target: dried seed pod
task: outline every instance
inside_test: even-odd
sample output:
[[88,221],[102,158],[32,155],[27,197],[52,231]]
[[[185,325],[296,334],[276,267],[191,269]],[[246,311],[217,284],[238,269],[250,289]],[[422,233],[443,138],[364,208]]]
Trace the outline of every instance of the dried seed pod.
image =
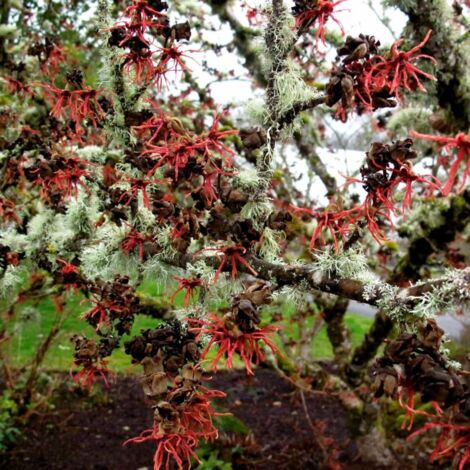
[[191,29],[190,25],[188,21],[186,21],[186,22],[173,25],[171,28],[170,36],[175,38],[177,41],[184,40],[189,40],[191,37]]
[[242,141],[246,149],[250,151],[260,148],[267,143],[267,138],[265,130],[261,128],[247,128],[245,129],[241,129],[239,134]]

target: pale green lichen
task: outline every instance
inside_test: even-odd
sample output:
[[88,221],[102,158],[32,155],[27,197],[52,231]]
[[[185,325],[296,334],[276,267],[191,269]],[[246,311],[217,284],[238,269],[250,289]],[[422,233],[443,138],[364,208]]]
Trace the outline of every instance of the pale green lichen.
[[85,234],[89,235],[94,231],[96,223],[100,217],[98,198],[94,195],[88,195],[85,190],[80,190],[77,198],[72,198],[67,205],[67,211],[64,218],[65,226],[73,232],[80,234]]
[[0,38],[10,38],[15,37],[18,31],[18,30],[15,25],[1,24],[0,25]]
[[193,263],[187,264],[186,269],[187,273],[191,276],[200,278],[205,284],[209,286],[213,284],[215,275],[215,269],[210,266],[202,260],[198,260]]
[[[426,316],[450,311],[467,304],[470,300],[470,268],[462,270],[448,270],[443,277],[437,281],[433,281],[435,285],[430,291],[426,292],[421,296],[419,301],[413,309],[413,313],[419,316]],[[417,286],[424,283],[418,283]]]
[[292,306],[295,310],[299,310],[305,306],[306,298],[307,293],[312,289],[306,284],[299,283],[299,286],[284,286],[280,289],[273,292],[273,301],[288,306]]
[[165,289],[169,281],[170,277],[172,273],[172,268],[161,260],[160,256],[153,256],[144,261],[144,263],[140,265],[141,274],[143,279],[151,281],[157,281],[157,286],[161,289]]
[[157,224],[155,216],[143,203],[143,198],[142,194],[139,194],[138,201],[138,208],[136,213],[133,219],[133,224],[138,231],[143,233],[147,232],[151,232]]
[[21,267],[8,265],[2,275],[0,275],[0,298],[7,299],[5,300],[10,301],[15,298],[18,287],[24,282],[22,275],[24,272]]
[[208,284],[207,295],[206,303],[212,302],[213,304],[218,305],[224,304],[230,302],[232,296],[245,289],[244,288],[239,278],[233,278],[227,273],[220,273],[217,282],[214,284]]
[[265,125],[268,119],[268,112],[264,100],[260,99],[249,100],[244,109],[245,113],[250,121],[258,125]]
[[253,225],[256,229],[261,229],[264,225],[265,222],[273,210],[273,206],[271,201],[267,199],[263,199],[265,200],[248,201],[243,207],[239,215],[244,218],[252,221]]
[[178,253],[173,247],[172,242],[173,238],[172,231],[173,229],[171,225],[165,225],[156,229],[155,234],[155,239],[159,246],[160,252],[157,256],[164,260],[170,260],[174,258]]
[[431,109],[426,109],[414,107],[410,107],[401,109],[394,113],[390,118],[387,124],[387,129],[393,132],[398,137],[404,138],[408,136],[410,129],[423,133],[429,133],[430,130],[429,119],[432,114]]
[[257,171],[254,169],[246,169],[238,172],[236,176],[232,180],[234,185],[248,191],[252,191],[257,189],[259,187],[261,179],[260,178]]
[[445,213],[450,207],[451,202],[449,198],[433,198],[435,199],[417,200],[413,207],[412,211],[400,225],[400,234],[405,235],[414,239],[425,236],[433,229],[445,225]]
[[280,252],[281,248],[279,242],[285,237],[284,233],[280,231],[276,231],[268,227],[266,227],[263,231],[261,239],[261,244],[258,251],[259,256],[269,262],[276,263],[281,263]]
[[115,273],[119,274],[118,268],[111,266],[111,262],[116,262],[123,261],[113,256],[116,251],[120,250],[120,244],[125,235],[125,227],[118,227],[113,224],[103,224],[96,233],[96,242],[84,248],[80,256],[81,264],[81,269],[85,277],[90,279],[103,278],[109,280],[113,278]]
[[8,246],[11,251],[19,253],[25,251],[29,243],[28,238],[26,234],[21,234],[17,232],[13,228],[9,228],[11,229],[0,231],[0,245]]
[[407,290],[379,281],[366,284],[363,290],[363,297],[365,301],[372,301],[389,316],[396,321],[405,322],[411,317],[426,319],[434,319],[436,315],[467,305],[470,301],[470,291],[469,287],[470,277],[470,268],[463,270],[449,270],[444,277],[423,283],[417,283],[414,287],[418,287],[423,284],[427,285],[431,283],[431,287],[419,296],[415,297],[410,297]]
[[274,17],[271,8],[267,8],[267,12],[270,17],[271,29],[272,34],[269,46],[267,49],[268,55],[272,57],[280,57],[284,56],[290,52],[296,40],[295,20],[292,14],[284,7],[282,11],[278,16]]
[[302,78],[302,71],[298,65],[292,60],[287,60],[283,71],[279,72],[275,77],[275,81],[274,86],[276,94],[276,112],[280,115],[290,110],[294,105],[308,101],[314,98],[318,97],[318,92],[314,89],[305,84],[304,80]]
[[314,252],[315,264],[316,269],[322,273],[326,273],[330,277],[337,277],[345,279],[353,279],[361,282],[368,283],[375,281],[378,277],[369,269],[368,260],[365,254],[353,248],[347,250],[337,253],[331,252],[327,250],[319,252]]

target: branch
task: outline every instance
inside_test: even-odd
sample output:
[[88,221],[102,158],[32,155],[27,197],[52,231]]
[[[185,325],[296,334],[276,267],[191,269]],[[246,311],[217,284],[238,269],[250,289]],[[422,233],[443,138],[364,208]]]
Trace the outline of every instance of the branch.
[[[422,312],[428,308],[427,314],[431,316],[433,307],[441,307],[437,298],[432,297],[445,291],[445,299],[439,299],[441,303],[454,304],[470,301],[470,269],[453,271],[448,276],[423,283],[419,283],[406,288],[401,288],[385,282],[377,281],[366,283],[353,279],[343,279],[331,277],[327,272],[320,271],[316,263],[301,265],[292,265],[272,263],[253,256],[247,256],[245,261],[258,273],[257,278],[265,280],[274,284],[279,288],[286,286],[300,286],[339,296],[381,308],[387,307],[388,312],[394,316],[409,315],[419,319],[423,318]],[[181,255],[164,261],[165,263],[185,269],[187,264],[195,262],[195,255]],[[198,256],[209,266],[215,269],[220,266],[220,259],[215,256]],[[250,273],[250,269],[240,264],[237,268],[240,272]],[[231,270],[231,266],[227,262],[223,270],[227,272]]]
[[[243,26],[228,10],[228,2],[222,2],[208,1],[214,13],[218,15],[221,21],[227,22],[231,27],[234,33],[234,44],[238,52],[245,60],[245,66],[261,86],[265,87],[269,84],[263,72],[263,65],[260,59],[260,55],[256,51],[251,42],[251,36],[254,36],[253,31]],[[314,173],[318,175],[330,193],[336,192],[336,183],[315,151],[315,143],[303,136],[308,132],[303,132],[302,139],[296,138],[296,143],[301,157],[305,160]],[[305,102],[300,102],[295,105],[293,109],[283,114],[280,119],[284,126],[290,124],[300,112],[312,109],[317,106],[324,103],[325,97],[320,96]]]
[[316,151],[316,146],[314,140],[311,135],[312,131],[312,126],[308,122],[308,127],[299,132],[294,132],[294,140],[302,157],[307,163],[310,168],[321,180],[330,194],[335,194],[337,190],[337,184],[335,179],[329,172],[325,165]]
[[327,334],[333,348],[336,363],[340,366],[344,366],[346,363],[351,350],[351,343],[348,329],[344,323],[344,316],[347,310],[349,304],[348,300],[337,296],[333,304],[327,306],[323,309],[325,321],[327,325]]
[[325,103],[327,98],[325,95],[320,95],[322,96],[315,97],[307,101],[295,103],[292,108],[283,114],[278,118],[278,122],[280,129],[281,129],[291,124],[300,113],[307,110],[312,109],[320,105]]
[[238,52],[245,60],[244,66],[246,67],[260,85],[264,87],[267,85],[267,81],[263,71],[263,66],[261,61],[259,51],[251,44],[251,37],[255,37],[258,33],[254,30],[243,26],[229,11],[228,6],[229,2],[223,2],[212,0],[207,1],[211,7],[214,14],[218,15],[221,21],[228,23],[232,30],[234,35],[233,43]]

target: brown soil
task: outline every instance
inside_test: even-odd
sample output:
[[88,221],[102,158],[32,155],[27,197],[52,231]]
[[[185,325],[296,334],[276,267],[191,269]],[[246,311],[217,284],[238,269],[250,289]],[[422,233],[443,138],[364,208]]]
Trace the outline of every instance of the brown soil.
[[[334,453],[345,469],[366,469],[397,468],[393,465],[385,467],[360,460],[358,450],[354,440],[355,435],[348,424],[347,414],[338,398],[321,394],[305,395],[308,412],[308,418],[298,392],[288,383],[269,370],[258,369],[255,378],[248,378],[241,372],[223,373],[215,375],[211,386],[225,391],[229,396],[220,404],[221,411],[229,411],[251,430],[253,436],[243,437],[223,433],[216,446],[220,448],[220,455],[231,456],[233,469],[267,469],[286,470],[321,469],[321,452],[317,439],[318,431],[314,432],[310,424],[323,423],[325,437],[335,443],[327,446],[330,454]],[[137,435],[151,424],[151,412],[145,403],[138,381],[131,377],[120,377],[110,391],[98,395],[92,400],[80,391],[64,393],[54,411],[32,420],[15,447],[0,458],[0,468],[12,470],[46,469],[51,470],[132,470],[152,468],[153,447],[151,443],[123,446],[124,440]],[[234,447],[242,448],[242,452],[231,452]]]

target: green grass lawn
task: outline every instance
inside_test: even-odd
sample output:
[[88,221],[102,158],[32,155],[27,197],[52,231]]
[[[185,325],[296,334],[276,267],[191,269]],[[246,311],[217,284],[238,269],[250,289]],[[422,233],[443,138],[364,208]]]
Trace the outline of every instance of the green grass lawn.
[[[13,336],[7,347],[7,352],[13,365],[21,367],[29,362],[39,343],[44,340],[59,315],[52,300],[46,298],[34,308],[26,302],[9,325],[9,333]],[[94,334],[93,328],[80,318],[84,312],[89,309],[89,304],[83,304],[77,296],[71,296],[66,305],[65,314],[61,316],[61,330],[45,358],[43,367],[55,370],[69,370],[73,362],[73,353],[74,349],[70,339],[73,334],[83,334],[91,338]],[[345,320],[350,329],[353,345],[359,344],[372,323],[372,319],[353,313],[347,313]],[[326,328],[322,327],[312,343],[313,355],[316,359],[327,359],[332,357],[332,349],[326,334]],[[114,352],[109,360],[109,364],[112,369],[123,373],[129,373],[135,371],[135,366],[130,364],[130,358],[124,354],[123,344],[129,337],[124,337],[120,349]],[[132,335],[139,333],[140,329],[153,328],[159,325],[158,320],[143,316],[137,316],[132,329]],[[141,287],[146,295],[162,298],[163,292],[159,292],[158,287],[147,285]],[[296,335],[295,326],[288,325],[285,330],[286,334]],[[177,307],[182,304],[183,293],[180,293],[175,300]],[[284,310],[284,315],[289,316],[293,309],[287,306]]]

